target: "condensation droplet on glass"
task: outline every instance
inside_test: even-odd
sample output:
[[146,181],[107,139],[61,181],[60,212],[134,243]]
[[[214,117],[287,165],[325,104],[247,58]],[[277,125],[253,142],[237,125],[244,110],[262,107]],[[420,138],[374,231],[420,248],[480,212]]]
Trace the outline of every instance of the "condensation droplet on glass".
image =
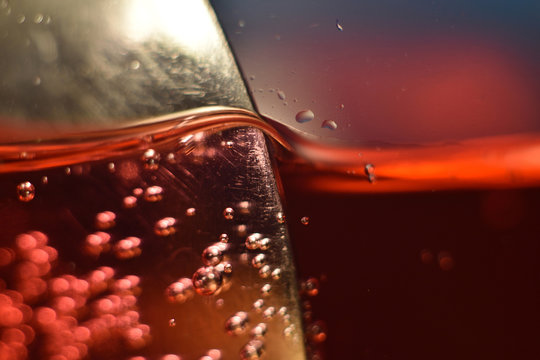
[[171,217],[166,217],[159,220],[155,223],[154,230],[155,234],[159,236],[168,236],[173,234],[176,233],[176,227],[177,221],[175,218]]
[[295,117],[296,121],[300,123],[304,123],[310,121],[314,119],[314,113],[310,110],[303,110],[299,112],[298,112]]
[[259,276],[262,278],[268,278],[271,274],[271,269],[269,265],[265,265],[261,267],[259,271]]
[[170,318],[172,319],[169,319],[168,323],[169,327],[175,327],[176,325],[176,320],[174,318]]
[[252,340],[246,344],[242,349],[240,353],[240,356],[241,360],[256,360],[260,359],[264,352],[264,344],[262,341],[258,340]]
[[344,30],[343,26],[340,24],[339,19],[336,19],[336,28],[341,32],[345,31]]
[[130,64],[130,66],[129,64],[130,69],[135,70],[139,69],[141,64],[140,63],[139,61],[135,60],[133,60]]
[[272,272],[272,274],[271,275],[274,280],[277,280],[281,278],[282,272],[280,268],[275,268]]
[[153,149],[147,149],[143,154],[141,158],[144,163],[144,168],[150,170],[156,170],[159,168],[160,154]]
[[224,209],[223,214],[224,218],[227,220],[232,220],[234,217],[234,209],[230,208],[232,207],[228,207]]
[[325,129],[333,130],[337,129],[338,126],[336,122],[332,120],[324,120],[321,125],[322,128],[327,128]]
[[272,286],[269,284],[264,284],[261,288],[261,294],[264,296],[268,296],[270,293],[272,289]]
[[38,24],[42,22],[44,18],[45,17],[41,14],[39,13],[35,15],[34,19],[34,23]]
[[373,164],[366,164],[364,168],[364,171],[367,177],[368,177],[368,181],[371,183],[373,183],[376,181],[375,168]]
[[146,188],[144,192],[144,199],[149,202],[155,202],[160,201],[163,197],[163,190],[164,189],[159,186],[151,186],[147,188]]
[[283,92],[285,91],[279,90],[278,89],[277,94],[278,98],[281,100],[285,100],[286,98],[286,94]]
[[219,241],[222,243],[227,243],[229,242],[229,238],[228,234],[224,233],[219,236]]
[[35,189],[34,185],[30,182],[28,180],[17,185],[17,193],[19,201],[28,202],[34,199],[35,195]]
[[227,320],[225,324],[225,329],[229,335],[238,335],[242,334],[245,330],[249,320],[248,313],[241,311],[236,313]]
[[254,233],[252,234],[251,234],[246,238],[245,243],[247,249],[254,250],[258,248],[258,240],[262,238],[262,235],[259,233]]
[[222,261],[223,257],[223,254],[219,247],[214,245],[211,245],[204,250],[202,254],[202,260],[205,265],[209,266],[213,266],[218,264]]
[[185,213],[187,217],[188,216],[191,217],[196,215],[196,209],[192,207],[187,209],[186,209]]
[[257,241],[258,247],[259,249],[264,251],[269,249],[271,241],[269,238],[262,238]]
[[104,211],[97,214],[96,213],[95,221],[95,225],[97,229],[103,230],[111,228],[115,225],[116,215],[114,212],[110,211]]
[[305,216],[303,217],[302,217],[300,221],[301,221],[301,224],[306,226],[309,225],[310,218],[306,216]]
[[209,266],[210,267],[202,267],[197,270],[194,274],[192,279],[193,285],[195,289],[198,294],[208,296],[213,294],[220,290],[223,283],[223,279],[221,273],[213,267]]
[[259,269],[266,264],[266,255],[264,254],[258,254],[252,258],[252,266],[258,269]]
[[256,339],[260,339],[264,337],[266,335],[267,329],[267,324],[263,323],[259,323],[252,329],[251,333],[250,333],[252,337]]

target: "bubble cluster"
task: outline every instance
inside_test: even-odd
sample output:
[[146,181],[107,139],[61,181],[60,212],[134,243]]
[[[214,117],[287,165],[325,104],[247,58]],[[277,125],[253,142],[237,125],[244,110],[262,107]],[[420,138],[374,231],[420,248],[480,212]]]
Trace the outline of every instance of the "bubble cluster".
[[212,295],[219,291],[221,289],[223,282],[223,278],[220,272],[211,266],[199,268],[194,274],[192,278],[193,285],[195,289],[198,294],[207,296]]
[[35,195],[35,189],[34,185],[30,182],[28,180],[17,185],[17,195],[19,200],[24,202],[28,202],[34,199]]
[[246,329],[247,325],[249,321],[248,313],[240,311],[236,313],[227,320],[225,324],[225,329],[229,335],[239,335],[243,333]]

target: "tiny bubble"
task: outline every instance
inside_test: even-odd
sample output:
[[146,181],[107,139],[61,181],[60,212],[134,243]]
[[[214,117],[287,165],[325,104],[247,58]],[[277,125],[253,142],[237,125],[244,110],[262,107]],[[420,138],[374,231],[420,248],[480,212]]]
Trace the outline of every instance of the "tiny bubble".
[[21,183],[17,185],[17,193],[19,200],[24,202],[28,202],[34,199],[35,195],[35,188],[33,184],[28,181]]
[[232,220],[234,216],[234,209],[230,208],[232,207],[228,207],[224,209],[223,214],[224,218],[227,220]]
[[301,221],[302,224],[306,226],[309,225],[310,218],[306,216],[305,216],[303,217],[302,217],[300,221]]

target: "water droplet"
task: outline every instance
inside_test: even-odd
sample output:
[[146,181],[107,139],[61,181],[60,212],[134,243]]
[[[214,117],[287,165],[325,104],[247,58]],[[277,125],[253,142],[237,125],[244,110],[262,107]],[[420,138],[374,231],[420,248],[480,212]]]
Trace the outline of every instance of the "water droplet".
[[247,249],[253,250],[257,249],[259,245],[258,242],[262,237],[263,236],[259,233],[253,233],[246,238],[245,243]]
[[209,266],[210,267],[202,267],[197,270],[194,274],[192,279],[193,285],[195,289],[198,294],[207,296],[215,293],[220,290],[223,282],[223,279],[221,273],[213,267]]
[[25,22],[26,18],[24,14],[23,16],[22,14],[18,16],[16,20],[17,20],[17,23],[21,24]]
[[230,208],[232,207],[228,207],[224,209],[223,214],[224,218],[228,220],[232,220],[234,216],[234,209]]
[[141,251],[139,247],[141,243],[141,239],[136,237],[128,237],[121,240],[115,244],[114,248],[115,256],[120,259],[129,259],[140,255]]
[[28,202],[34,199],[35,195],[35,188],[33,184],[28,181],[21,183],[17,185],[17,193],[19,201]]
[[241,311],[236,313],[227,320],[225,326],[226,331],[230,335],[239,335],[244,332],[249,321],[248,314],[245,312]]
[[168,236],[174,234],[176,231],[176,227],[177,221],[175,218],[171,217],[166,217],[159,220],[155,223],[154,230],[155,234],[161,236]]
[[263,311],[262,315],[263,319],[268,320],[274,317],[274,316],[276,312],[275,307],[271,306],[269,307]]
[[136,206],[137,202],[137,198],[134,196],[125,196],[123,200],[123,207],[126,208],[132,208]]
[[144,168],[150,170],[156,170],[159,168],[160,154],[153,149],[147,149],[143,154],[141,158],[144,163]]
[[373,164],[366,164],[364,168],[364,171],[367,177],[368,177],[368,181],[371,183],[373,183],[376,181],[375,168]]
[[164,189],[159,186],[149,186],[144,192],[144,199],[149,202],[155,202],[160,201],[163,197],[163,190]]
[[219,241],[223,243],[228,243],[229,241],[229,236],[226,234],[224,233],[219,236]]
[[108,229],[114,226],[115,225],[116,215],[114,212],[110,211],[104,211],[97,214],[96,215],[95,220],[95,224],[96,228],[103,230]]
[[174,282],[168,286],[165,292],[167,299],[171,302],[180,303],[184,302],[193,296],[193,284],[191,279],[186,278],[182,278]]
[[133,60],[130,64],[130,66],[129,64],[130,69],[135,70],[139,69],[141,64],[140,63],[139,61],[135,60]]
[[269,265],[264,265],[264,266],[260,268],[259,272],[259,276],[262,278],[268,278],[271,274],[271,269]]
[[171,318],[168,323],[169,325],[169,327],[175,327],[176,325],[176,320],[173,318]]
[[246,344],[242,349],[240,353],[240,356],[241,360],[256,360],[260,359],[264,352],[264,345],[262,341],[258,340],[252,340]]
[[257,254],[252,260],[252,266],[256,268],[260,268],[266,264],[266,258],[265,254]]
[[331,130],[333,130],[337,129],[338,126],[336,122],[332,120],[324,120],[322,123],[321,127],[324,128]]
[[274,280],[277,280],[281,278],[282,272],[280,268],[277,268],[273,270],[271,275]]
[[301,284],[301,291],[309,296],[316,296],[319,292],[319,281],[315,278],[310,278],[306,280],[306,281]]
[[269,238],[263,238],[257,241],[257,242],[259,249],[264,251],[269,249],[271,241]]
[[283,92],[285,91],[279,90],[278,89],[277,94],[278,98],[281,100],[285,100],[286,98],[286,94]]
[[262,299],[257,299],[253,304],[253,309],[254,311],[259,313],[262,312],[262,308],[264,307],[264,300]]
[[314,119],[314,113],[310,110],[302,110],[296,114],[296,121],[300,123],[304,123],[310,121]]
[[42,22],[44,18],[45,17],[41,14],[39,13],[35,15],[34,19],[34,23],[38,24]]
[[261,288],[261,294],[264,296],[268,296],[270,293],[272,289],[272,286],[269,284],[264,284]]
[[208,247],[203,251],[202,256],[202,260],[205,265],[210,266],[216,265],[220,263],[221,262],[223,258],[223,254],[219,247],[214,245]]
[[256,339],[260,339],[264,337],[267,331],[267,325],[264,323],[259,323],[253,328],[251,332],[251,336]]
[[306,216],[305,216],[300,219],[302,220],[300,220],[303,225],[307,226],[309,224],[310,218]]
[[342,25],[340,24],[338,19],[336,19],[336,28],[341,32],[343,32],[344,29]]

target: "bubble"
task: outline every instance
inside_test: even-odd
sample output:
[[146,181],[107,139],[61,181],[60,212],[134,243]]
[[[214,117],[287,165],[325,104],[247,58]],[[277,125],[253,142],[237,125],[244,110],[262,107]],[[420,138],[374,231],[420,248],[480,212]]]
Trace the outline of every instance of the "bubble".
[[277,95],[280,100],[285,100],[286,98],[286,96],[284,92],[285,91],[279,90],[277,91]]
[[301,284],[301,291],[309,296],[316,296],[319,292],[319,282],[316,278],[312,277],[311,277]]
[[149,202],[155,202],[160,201],[163,197],[163,188],[159,186],[149,186],[144,192],[144,199]]
[[142,188],[134,188],[132,192],[135,197],[141,197],[139,196],[143,195],[143,191],[144,192]]
[[261,294],[264,296],[268,296],[270,293],[272,289],[272,286],[269,284],[264,284],[261,288]]
[[224,305],[224,299],[220,298],[221,299],[217,299],[215,303],[216,307],[217,309],[218,307],[218,309],[223,307]]
[[245,312],[241,311],[236,313],[227,320],[225,326],[226,331],[230,335],[239,335],[244,332],[249,321],[248,314]]
[[130,69],[135,70],[139,69],[141,64],[140,63],[139,61],[135,60],[133,60],[130,64],[130,66],[129,64]]
[[309,341],[315,343],[321,343],[325,341],[327,337],[326,332],[326,325],[321,321],[317,321],[306,326],[306,335]]
[[147,149],[143,154],[141,158],[144,164],[144,168],[148,170],[156,170],[159,168],[160,154],[153,149]]
[[262,254],[258,254],[252,258],[252,266],[259,269],[260,268],[266,264],[266,255],[261,253]]
[[280,268],[277,268],[272,271],[271,275],[274,280],[277,280],[281,278],[282,272]]
[[104,211],[97,214],[96,213],[95,222],[95,227],[101,230],[105,230],[111,228],[115,225],[116,215],[114,212],[110,211]]
[[338,126],[336,122],[332,120],[324,120],[321,125],[322,128],[327,128],[325,129],[333,130],[337,129]]
[[136,237],[129,237],[119,241],[119,242],[115,244],[114,248],[115,256],[120,259],[127,259],[135,257],[141,254],[141,250],[139,247],[141,240]]
[[452,256],[449,252],[445,251],[442,251],[438,253],[438,258],[439,266],[443,271],[447,271],[451,270],[454,266],[454,260]]
[[22,14],[18,16],[16,20],[17,20],[17,23],[21,24],[25,22],[26,18],[24,14],[23,16]]
[[267,325],[264,323],[259,323],[253,328],[251,332],[251,336],[256,339],[261,339],[266,335],[267,329]]
[[285,216],[282,212],[278,212],[276,216],[277,221],[282,224],[285,223]]
[[191,217],[196,215],[196,209],[192,207],[185,210],[187,211],[185,212],[186,216],[187,216]]
[[208,266],[213,266],[218,264],[222,261],[223,257],[223,253],[222,252],[218,246],[213,245],[208,247],[203,251],[202,256],[203,263]]
[[243,20],[239,20],[238,22],[238,26],[241,28],[245,27],[245,21]]
[[107,164],[107,169],[108,167],[109,172],[114,173],[116,171],[114,162],[111,162]]
[[275,307],[271,306],[269,307],[263,311],[262,315],[263,319],[268,320],[274,317],[274,316],[276,312]]
[[279,311],[278,309],[278,313],[280,316],[284,316],[288,315],[288,309],[285,307],[280,307]]
[[264,345],[262,341],[258,340],[252,340],[246,344],[242,349],[240,353],[240,358],[243,360],[256,360],[260,359],[264,352]]
[[176,161],[176,157],[174,153],[168,153],[166,157],[166,161],[171,164],[174,164]]
[[40,77],[38,76],[36,76],[35,78],[34,76],[33,83],[35,86],[39,86],[41,83],[42,82]]
[[42,184],[46,185],[47,183],[48,185],[48,178],[47,176],[43,176],[41,179]]
[[306,216],[305,216],[300,219],[302,220],[300,220],[303,225],[307,226],[309,224],[310,218]]
[[314,119],[314,113],[310,110],[303,110],[297,113],[295,118],[297,122],[302,123],[304,123],[310,121]]
[[231,264],[227,262],[222,262],[215,266],[216,270],[218,270],[224,277],[229,276],[232,274],[233,269]]
[[71,169],[70,167],[66,167],[64,170],[65,174],[69,176],[70,174],[71,176]]
[[246,215],[250,214],[251,208],[251,203],[248,201],[240,201],[237,205],[237,207],[240,213]]
[[271,241],[269,238],[263,238],[257,241],[257,242],[259,249],[264,251],[269,249]]
[[213,267],[209,266],[210,267],[202,267],[197,270],[194,274],[192,279],[193,285],[195,289],[198,294],[207,296],[215,293],[220,290],[223,283],[223,279],[221,273]]
[[232,149],[234,145],[234,142],[230,140],[225,142],[224,143],[225,147],[229,148],[227,149]]
[[427,264],[428,264],[432,263],[434,259],[434,255],[431,251],[427,249],[423,249],[420,253],[420,258],[422,263]]
[[166,217],[159,220],[155,223],[154,230],[155,234],[159,236],[168,236],[173,234],[176,233],[176,227],[177,221],[175,218],[171,217]]
[[123,200],[123,207],[126,208],[132,208],[136,206],[137,202],[137,198],[134,196],[125,196]]
[[253,303],[253,307],[252,305],[254,311],[259,313],[262,312],[262,308],[264,307],[264,300],[262,299],[258,299]]
[[19,201],[28,202],[34,199],[35,195],[35,188],[33,184],[28,181],[21,183],[17,185],[17,193]]
[[283,334],[285,337],[289,337],[292,336],[295,332],[296,328],[295,328],[294,324],[292,324],[288,326],[283,330]]
[[234,216],[234,209],[230,208],[232,207],[228,207],[224,209],[223,214],[224,218],[227,220],[232,220]]
[[338,19],[336,19],[336,27],[340,32],[344,32],[342,31],[344,30],[342,25],[340,23]]
[[219,241],[222,243],[228,243],[229,241],[229,236],[226,234],[224,233],[219,236]]
[[342,110],[346,107],[345,106],[344,104],[340,104],[339,107],[340,110]]
[[211,349],[207,351],[207,355],[213,360],[221,360],[222,356],[221,351],[217,349]]
[[253,250],[257,249],[259,245],[258,240],[262,238],[262,235],[259,233],[255,233],[251,234],[246,238],[245,243],[247,249]]
[[373,164],[366,164],[364,168],[364,171],[367,177],[368,177],[368,181],[371,183],[373,183],[376,181],[375,168]]
[[168,323],[169,327],[175,327],[176,325],[176,320],[174,318],[170,318],[172,319],[169,319]]
[[183,359],[179,356],[174,354],[167,354],[159,358],[159,360],[181,360]]
[[179,303],[183,303],[187,300],[193,296],[193,290],[194,292],[192,280],[188,278],[182,278],[174,282],[168,286],[165,292],[166,297],[169,302]]
[[262,278],[268,278],[271,274],[271,269],[269,265],[264,265],[264,266],[260,268],[259,272],[259,276]]

